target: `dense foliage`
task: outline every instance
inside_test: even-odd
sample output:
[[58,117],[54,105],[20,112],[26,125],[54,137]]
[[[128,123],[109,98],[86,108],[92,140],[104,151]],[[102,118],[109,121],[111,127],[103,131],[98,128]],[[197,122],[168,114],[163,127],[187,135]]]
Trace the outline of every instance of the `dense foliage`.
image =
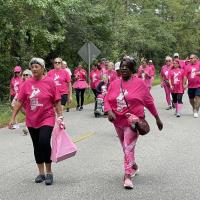
[[0,0],[0,67],[0,99],[8,92],[9,79],[12,75],[12,67],[18,64],[26,68],[31,57],[36,56],[44,58],[46,60],[48,67],[51,67],[51,59],[56,56],[62,56],[73,68],[81,59],[76,53],[84,43],[91,40],[102,52],[102,57],[106,57],[115,61],[123,54],[132,54],[135,58],[143,57],[152,58],[158,67],[161,63],[165,55],[177,52],[184,58],[191,52],[198,53],[200,48],[200,31],[199,27],[200,21],[200,3],[196,0],[156,0],[152,1],[136,0],[44,0]]

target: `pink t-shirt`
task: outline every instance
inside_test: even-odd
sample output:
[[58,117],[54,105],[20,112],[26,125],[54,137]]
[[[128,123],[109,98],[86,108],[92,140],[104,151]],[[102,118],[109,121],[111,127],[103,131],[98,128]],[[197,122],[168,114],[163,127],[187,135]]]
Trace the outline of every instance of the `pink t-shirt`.
[[95,85],[95,89],[101,81],[102,79],[102,77],[103,73],[101,68],[100,70],[98,69],[97,73],[96,71],[97,74],[96,79],[97,77],[97,82],[96,80],[94,87]]
[[[144,117],[144,106],[155,116],[158,114],[154,104],[154,100],[149,91],[143,80],[133,76],[129,81],[123,81],[122,79],[118,79],[112,82],[108,88],[108,92],[105,98],[105,102],[104,106],[105,112],[111,110],[115,113],[116,117],[116,119],[113,123],[117,126],[129,126],[127,119],[128,118],[124,115],[128,112],[135,115],[139,117]],[[125,100],[124,101],[124,94],[125,98],[129,106],[129,110],[127,107]],[[124,93],[123,95],[121,88],[121,80]]]
[[168,81],[169,79],[169,71],[171,70],[171,66],[164,65],[162,68],[160,73],[163,78],[164,81]]
[[91,71],[90,74],[90,81],[91,79],[90,84],[91,89],[95,89],[98,81],[99,79],[100,81],[99,76],[100,73],[98,69],[95,69]]
[[107,69],[106,74],[108,77],[110,83],[114,81],[117,77],[117,74],[115,70],[108,70]]
[[25,108],[26,116],[26,123],[27,127],[39,128],[40,127],[46,125],[50,126],[54,126],[55,122],[55,118],[54,103],[59,100],[60,100],[60,93],[59,93],[54,81],[50,78],[46,76],[44,78],[40,80],[36,80],[33,78],[31,78],[25,81],[22,86],[20,90],[19,94],[17,98],[20,101],[26,104]]
[[144,66],[140,66],[138,69],[137,75],[138,73],[138,78],[142,78],[140,79],[144,80],[145,83],[148,88],[152,87],[151,86],[152,80],[151,82],[152,74],[153,73],[151,67],[147,66],[144,68],[142,67]]
[[184,70],[181,68],[172,68],[169,72],[169,80],[170,80],[173,87],[174,88],[170,91],[173,93],[184,93],[183,81],[184,77]]
[[183,70],[185,70],[186,62],[185,60],[179,60],[180,66]]
[[71,80],[71,78],[69,74],[65,69],[61,69],[57,70],[58,69],[53,69],[49,71],[47,75],[53,80],[54,80],[55,83],[57,88],[61,95],[65,94],[69,94],[69,91],[68,84]]
[[154,76],[155,76],[155,66],[153,64],[149,65],[149,66],[151,70],[151,74],[149,75]]
[[195,63],[197,64],[191,64],[191,63],[186,66],[185,69],[185,76],[187,77],[188,81],[188,88],[200,88],[200,76],[197,76],[195,73],[200,71],[200,62]]
[[11,96],[15,96],[19,91],[20,86],[23,82],[23,81],[21,77],[13,77],[10,82],[10,94]]
[[87,73],[85,69],[77,67],[74,72],[74,77],[75,75],[76,80],[81,81],[86,81],[86,77]]

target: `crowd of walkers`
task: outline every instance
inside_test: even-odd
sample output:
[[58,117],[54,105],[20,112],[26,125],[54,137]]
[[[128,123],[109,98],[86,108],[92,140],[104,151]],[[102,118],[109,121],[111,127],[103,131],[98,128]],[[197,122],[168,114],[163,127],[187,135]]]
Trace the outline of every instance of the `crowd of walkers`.
[[160,73],[161,85],[164,89],[166,97],[166,101],[168,106],[166,109],[169,110],[173,108],[175,108],[175,114],[178,118],[179,117],[181,116],[181,112],[183,107],[183,103],[182,98],[185,91],[187,89],[190,105],[191,103],[194,118],[198,118],[198,114],[200,103],[200,63],[199,59],[196,54],[191,54],[187,59],[183,60],[180,59],[178,53],[175,53],[173,57],[173,58],[169,56],[166,56],[165,61],[165,65],[161,68]]
[[[136,62],[131,56],[125,56],[119,61],[115,63],[103,58],[97,63],[93,65],[90,73],[87,77],[87,72],[80,63],[72,73],[67,64],[67,62],[58,57],[53,60],[53,69],[47,72],[44,59],[38,58],[32,58],[27,69],[22,72],[22,68],[19,65],[13,68],[14,75],[10,83],[10,93],[13,110],[9,128],[13,129],[18,128],[17,119],[17,115],[20,111],[26,115],[26,126],[25,135],[29,131],[33,143],[35,160],[39,171],[38,175],[35,179],[36,184],[45,181],[46,185],[51,185],[53,182],[53,175],[51,167],[51,146],[50,144],[52,131],[56,121],[63,124],[63,111],[70,111],[69,107],[72,100],[72,92],[75,91],[76,103],[76,111],[82,111],[84,104],[84,96],[86,89],[90,88],[93,91],[95,100],[94,112],[95,116],[107,115],[109,121],[113,123],[115,129],[124,153],[124,175],[123,184],[126,189],[133,189],[132,177],[136,175],[139,169],[135,157],[135,148],[137,140],[140,134],[139,130],[133,124],[133,119],[140,121],[145,121],[145,111],[147,108],[154,117],[159,130],[162,130],[163,124],[160,118],[151,93],[151,89],[155,78],[156,72],[155,67],[152,60],[142,59],[139,67],[136,67]],[[160,70],[161,87],[163,87],[166,95],[167,106],[167,110],[174,108],[176,116],[180,118],[183,105],[182,98],[185,90],[188,88],[188,94],[194,117],[198,119],[198,114],[200,102],[200,62],[198,58],[195,54],[191,54],[186,60],[181,60],[176,52],[173,57],[166,56],[165,60],[165,64]]]

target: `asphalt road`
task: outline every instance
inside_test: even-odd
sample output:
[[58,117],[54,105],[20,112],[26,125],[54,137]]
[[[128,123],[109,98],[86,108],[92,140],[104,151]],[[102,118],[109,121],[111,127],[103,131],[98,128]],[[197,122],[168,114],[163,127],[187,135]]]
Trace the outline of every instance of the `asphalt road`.
[[134,178],[134,190],[125,191],[122,184],[123,174],[123,154],[112,124],[108,122],[106,118],[94,118],[93,113],[93,105],[85,106],[83,112],[72,110],[65,114],[67,129],[71,137],[77,142],[78,152],[76,156],[57,164],[53,164],[54,178],[54,184],[51,186],[47,186],[43,183],[39,184],[34,184],[34,179],[37,174],[37,169],[34,161],[32,144],[29,136],[23,136],[21,128],[17,130],[0,129],[0,200],[53,200],[57,199],[62,200],[95,200],[124,200],[128,199],[147,200],[191,200],[200,199],[200,140],[200,118],[196,119],[193,118],[187,95],[184,95],[184,108],[182,118],[175,118],[173,110],[167,111],[165,109],[164,91],[158,86],[153,88],[152,93],[155,99],[164,127],[163,131],[159,132],[156,126],[154,118],[147,112],[147,119],[151,126],[151,131],[148,135],[139,138],[136,148],[136,159],[140,169],[140,174]]

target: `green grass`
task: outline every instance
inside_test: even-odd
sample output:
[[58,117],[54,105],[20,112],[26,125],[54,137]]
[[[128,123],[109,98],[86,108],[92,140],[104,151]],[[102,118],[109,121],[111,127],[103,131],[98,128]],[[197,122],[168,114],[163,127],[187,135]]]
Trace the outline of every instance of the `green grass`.
[[[1,104],[0,107],[0,128],[7,126],[9,122],[11,117],[12,111],[10,104],[11,103],[3,103],[5,104]],[[22,113],[19,113],[18,118],[17,117],[18,122],[23,122],[25,117],[24,116]]]
[[[0,128],[7,126],[10,120],[12,113],[11,107],[9,102],[7,103],[0,104]],[[94,96],[91,90],[87,90],[85,93],[85,104],[88,104],[94,102]],[[25,118],[25,116],[21,113],[19,113],[17,119],[18,117],[17,121],[19,122],[23,122]],[[73,94],[73,101],[70,105],[70,108],[72,108],[76,107],[76,101],[75,94]]]
[[160,83],[160,78],[159,77],[155,77],[153,84],[153,86],[161,84]]

